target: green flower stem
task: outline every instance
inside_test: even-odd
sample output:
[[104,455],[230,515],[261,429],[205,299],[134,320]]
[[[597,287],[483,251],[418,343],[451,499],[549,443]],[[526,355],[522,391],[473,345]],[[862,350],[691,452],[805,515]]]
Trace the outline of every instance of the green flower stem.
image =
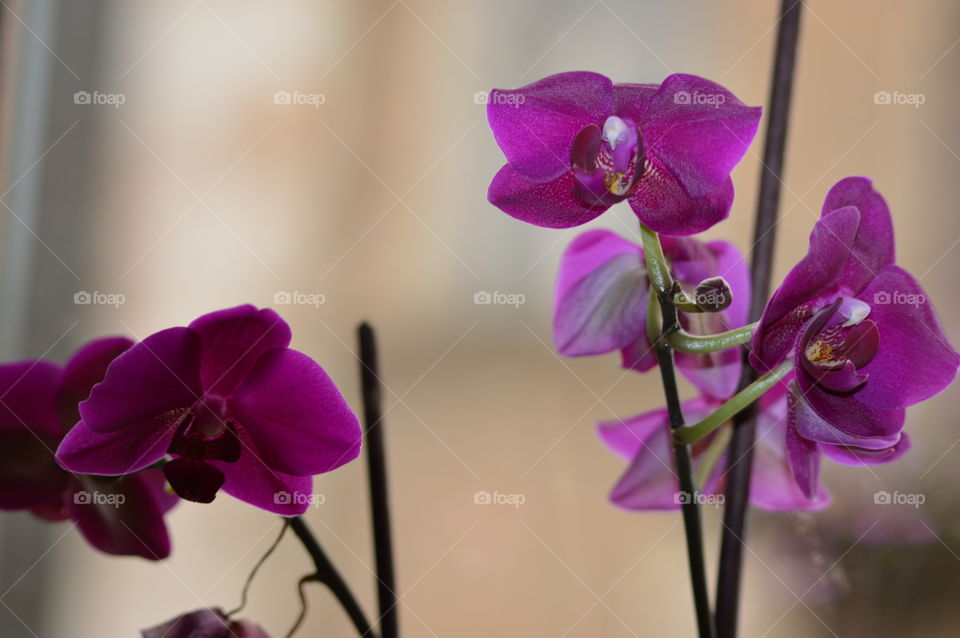
[[647,309],[646,322],[647,336],[651,344],[655,344],[662,334],[662,326],[663,322],[661,313],[659,297],[656,290],[652,287],[649,288],[649,299]]
[[715,430],[734,416],[752,404],[791,372],[794,365],[792,360],[787,360],[774,370],[765,374],[747,386],[740,392],[723,404],[714,412],[697,424],[677,429],[674,433],[674,438],[677,443],[689,444],[694,443]]
[[694,297],[682,289],[674,296],[673,304],[679,311],[687,313],[702,313],[706,312],[693,301]]
[[701,354],[721,351],[729,348],[747,343],[752,337],[758,323],[752,323],[737,329],[709,335],[695,335],[688,333],[681,329],[677,329],[668,335],[669,344],[678,352],[693,354]]
[[[651,303],[648,307],[648,333],[656,351],[669,417],[671,429],[683,428],[684,420],[677,383],[672,349],[668,343],[666,333],[677,327],[677,308],[671,304],[673,294],[676,289],[666,264],[657,234],[641,225],[647,267],[651,284]],[[681,506],[681,510],[686,538],[688,565],[694,602],[699,638],[714,638],[715,633],[706,580],[703,537],[699,509],[696,499],[685,499]],[[673,443],[680,492],[692,495],[695,491],[690,447],[683,444]]]
[[695,474],[695,482],[704,490],[710,475],[726,449],[732,436],[732,432],[730,428],[726,428],[719,431],[710,443],[708,448],[703,454],[699,467]]
[[659,235],[641,223],[640,228],[642,241],[648,272],[648,276],[653,288],[660,294],[666,294],[672,286],[672,277],[660,243]]

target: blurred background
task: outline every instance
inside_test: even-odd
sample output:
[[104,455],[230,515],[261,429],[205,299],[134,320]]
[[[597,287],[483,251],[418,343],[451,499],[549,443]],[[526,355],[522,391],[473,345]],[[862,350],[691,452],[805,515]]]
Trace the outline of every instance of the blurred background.
[[[578,232],[534,228],[511,219],[485,202],[486,184],[504,161],[485,123],[485,91],[517,87],[565,69],[593,69],[621,82],[658,82],[670,72],[692,72],[723,83],[749,105],[766,102],[778,2],[413,0],[347,2],[186,0],[0,1],[0,220],[0,352],[5,360],[45,357],[62,362],[84,340],[111,333],[138,337],[244,301],[277,309],[293,326],[295,347],[317,358],[359,409],[355,327],[364,318],[376,324],[382,345],[402,624],[405,636],[688,636],[694,631],[679,514],[618,512],[605,497],[625,466],[595,438],[596,421],[639,413],[662,403],[657,377],[622,373],[614,356],[562,361],[551,349],[552,280],[561,251]],[[946,0],[851,2],[806,1],[778,242],[776,282],[803,253],[826,190],[842,176],[868,174],[892,206],[900,263],[922,280],[954,344],[960,342],[958,202],[960,5]],[[960,525],[957,410],[960,391],[955,387],[907,414],[915,449],[894,466],[861,469],[826,466],[825,478],[836,504],[820,514],[751,514],[742,621],[743,636],[955,636],[960,625]],[[0,636],[125,638],[191,608],[236,605],[245,576],[279,530],[279,519],[221,495],[211,507],[182,503],[168,516],[175,552],[163,563],[100,555],[67,523],[47,525],[23,513],[0,516]],[[375,603],[364,466],[361,461],[315,481],[325,501],[306,515],[371,614]],[[289,537],[255,580],[246,614],[280,637],[297,615],[296,581],[310,570],[302,548]],[[762,144],[759,138],[733,175],[738,195],[731,218],[708,232],[748,248]],[[320,586],[309,589],[310,612],[301,636],[351,636],[349,623]],[[634,237],[635,218],[624,204],[592,223]],[[711,574],[715,572],[720,511],[707,507],[705,525]],[[921,507],[874,504],[878,491],[925,495]],[[474,504],[478,490],[524,496],[521,507]],[[522,295],[522,305],[473,303],[482,291]],[[878,92],[911,97],[911,104],[874,98]]]

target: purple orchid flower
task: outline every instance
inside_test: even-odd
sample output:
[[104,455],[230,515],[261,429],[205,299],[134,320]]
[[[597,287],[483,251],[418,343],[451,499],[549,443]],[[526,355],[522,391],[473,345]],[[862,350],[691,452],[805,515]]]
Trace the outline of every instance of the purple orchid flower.
[[271,638],[264,630],[250,621],[244,620],[229,620],[219,608],[197,610],[177,617],[160,625],[142,631],[142,638]]
[[[592,230],[579,235],[565,251],[559,267],[554,307],[553,337],[558,351],[567,356],[595,355],[620,350],[624,367],[646,372],[656,364],[656,357],[646,332],[646,311],[649,295],[649,285],[642,247],[606,230]],[[681,325],[693,334],[710,334],[740,327],[746,323],[750,291],[750,283],[746,264],[736,247],[725,241],[701,242],[691,238],[661,237],[664,253],[676,277],[686,289],[692,290],[704,279],[719,275],[726,279],[734,293],[730,306],[717,313],[682,313]],[[707,354],[677,354],[676,361],[681,373],[707,396],[719,399],[729,398],[736,390],[742,365],[741,353],[737,347],[719,352]]]
[[487,112],[491,129],[508,162],[495,176],[488,190],[489,201],[511,216],[538,226],[565,228],[587,223],[616,203],[627,199],[640,221],[656,231],[672,235],[689,235],[705,230],[728,216],[734,193],[729,174],[742,157],[757,131],[761,107],[748,107],[722,86],[694,75],[671,74],[659,85],[613,84],[608,78],[592,72],[571,72],[554,75],[516,90],[494,90],[489,94]]
[[916,279],[894,264],[894,232],[887,204],[867,178],[853,177],[838,182],[827,195],[822,214],[811,235],[809,252],[789,273],[766,307],[752,343],[751,363],[760,371],[768,371],[792,356],[796,377],[791,393],[787,442],[790,462],[799,484],[808,495],[814,490],[821,452],[836,462],[851,465],[887,463],[901,456],[909,447],[908,437],[902,433],[906,407],[936,395],[952,382],[960,365],[960,357],[947,342],[928,297]]
[[358,420],[324,370],[308,356],[287,347],[292,336],[288,325],[274,311],[246,305],[206,314],[185,327],[172,328],[155,333],[129,349],[111,364],[104,379],[80,406],[81,422],[64,438],[57,455],[61,464],[72,471],[110,476],[128,474],[172,456],[162,469],[173,490],[187,500],[210,503],[221,489],[241,500],[274,513],[290,516],[305,512],[312,492],[312,476],[333,470],[358,456],[361,437]]
[[162,471],[148,469],[118,480],[71,474],[57,464],[54,451],[64,436],[79,420],[78,405],[102,378],[110,362],[133,344],[126,338],[107,338],[91,342],[76,352],[64,367],[40,360],[0,365],[0,510],[28,510],[40,517],[52,521],[72,519],[89,543],[106,554],[135,555],[156,560],[168,557],[171,547],[162,516],[180,500],[166,490]]
[[[660,510],[679,509],[681,502],[668,411],[662,408],[625,420],[600,423],[598,429],[600,437],[610,449],[631,463],[610,494],[611,501],[618,506],[630,510]],[[787,460],[785,439],[788,396],[784,385],[778,384],[760,399],[757,423],[757,442],[754,452],[753,478],[750,490],[750,501],[756,506],[769,511],[810,511],[822,509],[830,504],[830,496],[822,486],[817,484],[810,498],[796,485]],[[701,495],[716,497],[723,494],[728,462],[726,450],[711,470],[701,490]],[[722,401],[705,396],[683,402],[683,410],[688,422],[696,422],[704,418],[721,405]],[[714,433],[695,443],[692,450],[694,471],[698,471],[705,461],[706,453],[718,432]]]

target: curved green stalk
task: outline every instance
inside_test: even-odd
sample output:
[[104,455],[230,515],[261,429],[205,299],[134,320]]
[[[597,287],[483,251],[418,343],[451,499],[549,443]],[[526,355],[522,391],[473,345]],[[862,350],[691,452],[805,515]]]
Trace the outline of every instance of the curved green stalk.
[[712,432],[735,415],[752,404],[793,370],[793,361],[788,359],[781,364],[778,368],[760,377],[722,405],[715,411],[700,422],[694,425],[677,429],[674,433],[674,438],[677,443],[690,444],[695,442]]
[[695,354],[700,354],[716,352],[747,343],[752,338],[757,326],[756,322],[733,330],[709,335],[695,335],[688,333],[682,329],[675,330],[668,335],[669,343],[677,352]]
[[640,227],[641,235],[648,271],[648,276],[653,287],[659,295],[667,293],[672,284],[672,280],[669,268],[661,246],[658,234],[641,223]]
[[655,289],[651,286],[649,290],[649,299],[647,307],[646,324],[647,336],[651,344],[656,344],[657,340],[661,338],[663,321],[660,306],[659,298]]
[[682,289],[674,296],[673,304],[679,311],[687,313],[702,313],[706,312],[693,301],[694,297]]
[[704,452],[695,476],[696,483],[703,491],[713,470],[725,451],[732,436],[732,432],[730,428],[720,430],[710,443],[706,451]]

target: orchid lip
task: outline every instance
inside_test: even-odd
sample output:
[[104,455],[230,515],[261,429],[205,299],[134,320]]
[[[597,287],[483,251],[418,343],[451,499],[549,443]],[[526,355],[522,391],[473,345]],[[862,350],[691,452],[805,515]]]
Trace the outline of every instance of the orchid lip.
[[217,460],[227,462],[235,462],[240,458],[241,446],[235,431],[235,424],[229,419],[222,417],[222,405],[219,401],[208,399],[199,401],[185,412],[179,421],[178,428],[168,449],[168,453],[198,460]]
[[631,120],[610,115],[601,128],[593,123],[585,127],[574,138],[571,154],[571,168],[576,179],[575,195],[588,204],[596,206],[609,206],[629,196],[644,171],[643,148],[637,128]]
[[225,481],[223,473],[207,461],[236,462],[241,456],[241,445],[232,421],[222,417],[222,401],[206,396],[184,412],[178,422],[177,430],[167,452],[175,457],[164,465],[164,474],[174,491],[184,499],[196,502],[210,503]]
[[803,333],[800,342],[800,365],[817,383],[826,389],[838,392],[852,392],[864,384],[868,377],[857,370],[868,364],[875,357],[879,344],[880,335],[876,324],[866,318],[869,313],[869,306],[861,301],[844,297],[840,297],[814,314]]

